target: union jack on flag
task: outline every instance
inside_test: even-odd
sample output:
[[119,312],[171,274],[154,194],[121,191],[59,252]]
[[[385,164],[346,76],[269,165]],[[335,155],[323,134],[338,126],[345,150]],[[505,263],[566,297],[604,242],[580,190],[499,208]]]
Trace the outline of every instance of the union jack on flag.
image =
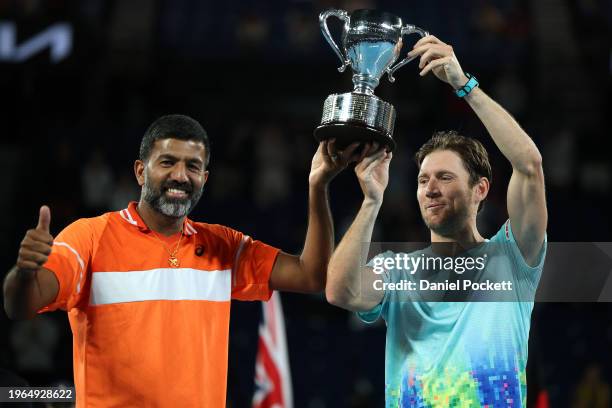
[[259,327],[259,337],[255,371],[255,391],[252,403],[252,408],[293,408],[293,401],[290,369],[287,348],[284,320],[281,301],[279,293],[275,291],[268,302],[262,302],[263,310],[263,319]]

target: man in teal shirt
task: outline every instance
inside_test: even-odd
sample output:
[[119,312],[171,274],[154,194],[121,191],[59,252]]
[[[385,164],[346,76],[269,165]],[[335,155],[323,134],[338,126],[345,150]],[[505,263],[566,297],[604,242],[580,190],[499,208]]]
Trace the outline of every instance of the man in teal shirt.
[[[477,231],[476,218],[489,191],[491,171],[487,153],[481,143],[453,132],[438,132],[417,152],[416,159],[419,167],[417,197],[423,220],[430,230],[432,247],[400,256],[421,257],[446,255],[453,259],[466,254],[473,258],[484,257],[483,269],[469,276],[478,283],[506,279],[512,290],[497,298],[496,291],[485,301],[447,302],[421,298],[424,292],[392,289],[399,282],[419,282],[425,276],[432,281],[447,282],[441,272],[424,268],[424,264],[410,270],[395,262],[398,254],[387,252],[378,255],[367,264],[367,251],[363,251],[363,242],[371,242],[372,232],[388,181],[388,170],[392,155],[382,149],[369,155],[354,168],[365,198],[354,221],[333,254],[328,269],[326,296],[330,303],[358,313],[363,320],[371,322],[382,316],[387,324],[386,361],[386,407],[526,407],[527,347],[533,301],[545,258],[547,216],[541,155],[533,142],[510,115],[479,88],[476,79],[464,73],[451,47],[433,36],[427,36],[418,41],[409,55],[420,56],[421,77],[430,72],[453,87],[458,96],[464,98],[480,119],[497,146],[510,163],[513,170],[507,193],[508,219],[493,237],[486,239]],[[469,290],[462,292],[467,300],[475,299]],[[459,274],[454,279],[461,283]]]

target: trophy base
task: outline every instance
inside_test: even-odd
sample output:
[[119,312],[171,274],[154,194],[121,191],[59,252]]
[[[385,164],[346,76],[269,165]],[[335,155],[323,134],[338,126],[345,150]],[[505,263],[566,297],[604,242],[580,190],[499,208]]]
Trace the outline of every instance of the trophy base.
[[314,132],[315,139],[319,141],[335,138],[337,147],[342,149],[354,142],[368,142],[375,141],[391,150],[395,149],[395,143],[392,137],[396,112],[393,106],[373,95],[350,92],[349,93],[328,95],[324,103],[321,125],[316,128]]
[[387,146],[388,151],[393,151],[396,145],[395,141],[384,133],[377,129],[356,123],[329,123],[331,124],[320,125],[315,129],[314,134],[316,140],[321,141],[331,139],[335,139],[337,148],[342,151],[349,145],[355,142],[364,143],[375,141],[381,146]]

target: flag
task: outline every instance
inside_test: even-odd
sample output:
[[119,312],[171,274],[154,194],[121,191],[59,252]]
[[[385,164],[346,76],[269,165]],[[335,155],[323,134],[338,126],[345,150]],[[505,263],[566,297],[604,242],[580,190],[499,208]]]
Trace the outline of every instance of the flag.
[[293,408],[293,401],[291,379],[285,332],[284,320],[281,301],[279,293],[275,291],[268,302],[262,302],[263,310],[263,318],[259,328],[258,350],[255,369],[255,391],[252,403],[252,408]]

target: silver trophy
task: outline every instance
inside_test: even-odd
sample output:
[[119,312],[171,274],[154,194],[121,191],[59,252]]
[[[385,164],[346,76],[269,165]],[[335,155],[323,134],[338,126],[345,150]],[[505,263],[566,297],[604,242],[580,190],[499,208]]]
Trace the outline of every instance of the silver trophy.
[[[427,32],[413,25],[403,25],[402,20],[398,17],[389,13],[373,10],[357,10],[350,14],[343,10],[330,9],[321,13],[319,19],[323,35],[340,59],[342,64],[338,69],[341,73],[349,66],[353,69],[353,92],[329,95],[324,103],[321,125],[314,130],[315,138],[320,141],[335,138],[338,147],[343,148],[353,142],[363,142],[376,141],[392,150],[396,147],[392,137],[396,114],[393,106],[377,97],[373,93],[385,71],[390,82],[394,82],[393,73],[416,57],[407,57],[392,67],[400,54],[403,35],[416,33],[422,37],[427,36]],[[327,26],[327,19],[333,15],[344,22],[342,34],[342,51],[334,41]]]

